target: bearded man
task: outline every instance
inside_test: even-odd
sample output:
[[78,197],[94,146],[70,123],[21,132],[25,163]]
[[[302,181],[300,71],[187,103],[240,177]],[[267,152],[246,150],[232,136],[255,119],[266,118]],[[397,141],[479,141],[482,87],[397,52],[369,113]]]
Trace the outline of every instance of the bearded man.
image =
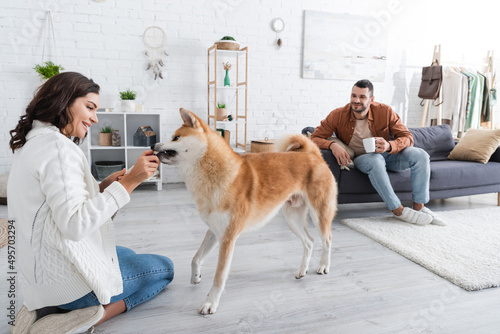
[[[391,107],[382,103],[374,102],[374,93],[373,84],[368,80],[360,80],[353,85],[349,104],[334,110],[324,119],[311,136],[312,140],[322,149],[329,149],[335,157],[339,165],[344,167],[353,162],[356,169],[368,175],[371,183],[396,218],[413,224],[424,225],[432,223],[438,225],[445,225],[442,219],[424,206],[429,200],[430,166],[429,155],[423,150],[413,146],[413,137],[411,133]],[[392,187],[387,170],[394,171],[400,171],[411,168],[413,208],[403,207]],[[354,151],[355,155],[353,161],[346,150],[340,145],[327,139],[334,135]],[[375,152],[367,153],[363,145],[363,139],[375,137]]]

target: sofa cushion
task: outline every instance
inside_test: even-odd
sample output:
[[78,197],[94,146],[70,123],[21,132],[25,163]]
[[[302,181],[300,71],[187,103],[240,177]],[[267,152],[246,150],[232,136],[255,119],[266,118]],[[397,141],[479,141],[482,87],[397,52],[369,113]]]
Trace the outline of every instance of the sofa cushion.
[[430,190],[442,190],[484,186],[500,184],[500,163],[496,162],[491,162],[487,164],[465,161],[441,161],[431,162],[431,167]]
[[[412,134],[414,139],[414,146],[424,149],[430,156],[431,161],[447,160],[448,156],[455,146],[455,143],[449,125],[445,124],[441,125],[419,128],[409,128],[409,130]],[[313,133],[315,129],[314,127],[307,127],[302,130],[302,134],[306,135]]]
[[[338,183],[339,193],[360,194],[376,194],[377,192],[373,187],[367,175],[356,169],[352,169],[349,171],[340,171],[340,179]],[[412,187],[411,182],[411,169],[398,172],[394,172],[388,171],[391,184],[395,192],[411,192]]]
[[455,144],[449,125],[446,124],[442,125],[419,128],[411,128],[408,130],[412,133],[414,140],[414,146],[424,149],[430,156],[430,160],[433,161],[447,160],[448,156],[455,146]]
[[463,160],[480,162],[486,164],[498,147],[500,143],[500,129],[491,130],[481,129],[469,129],[465,135],[451,152],[448,158],[454,160]]
[[[496,162],[491,162],[487,164],[478,163],[476,162],[443,160],[431,162],[430,191],[447,190],[454,189],[480,187],[500,184],[500,163]],[[339,193],[358,194],[369,194],[376,193],[368,177],[357,169],[351,169],[351,171],[341,171],[339,177]],[[395,192],[412,192],[411,175],[411,170],[408,169],[400,172],[388,172],[391,184]]]

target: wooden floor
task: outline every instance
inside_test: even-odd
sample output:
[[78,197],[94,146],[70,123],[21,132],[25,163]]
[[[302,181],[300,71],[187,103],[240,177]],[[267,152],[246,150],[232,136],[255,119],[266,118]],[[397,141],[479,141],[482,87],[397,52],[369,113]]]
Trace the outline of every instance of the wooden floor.
[[[389,215],[384,204],[341,205],[332,227],[333,236],[332,265],[329,275],[321,276],[314,273],[320,257],[319,238],[315,238],[315,247],[309,275],[298,281],[293,276],[301,261],[302,245],[289,229],[281,213],[264,228],[242,235],[237,243],[230,275],[217,313],[209,316],[198,315],[197,310],[211,287],[217,256],[216,250],[206,261],[202,274],[204,280],[198,285],[190,285],[190,264],[192,259],[207,230],[183,184],[165,185],[163,191],[157,192],[152,186],[137,189],[132,195],[132,201],[115,217],[117,242],[138,252],[163,254],[171,258],[175,265],[175,278],[166,290],[148,302],[97,327],[94,333],[334,333],[500,333],[500,288],[471,292],[467,292],[368,238],[340,224],[339,219],[353,217]],[[490,194],[431,202],[427,206],[436,211],[489,207],[497,205],[497,194]],[[316,237],[318,232],[311,228],[312,235]]]

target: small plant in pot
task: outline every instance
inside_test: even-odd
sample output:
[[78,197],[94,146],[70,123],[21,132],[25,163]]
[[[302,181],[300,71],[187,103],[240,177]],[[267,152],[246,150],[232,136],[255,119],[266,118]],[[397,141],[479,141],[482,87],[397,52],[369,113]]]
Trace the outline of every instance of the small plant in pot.
[[38,64],[33,68],[38,74],[40,78],[44,81],[45,81],[54,76],[60,73],[60,71],[64,70],[64,68],[60,65],[55,65],[52,61],[48,61],[43,64]]
[[123,112],[131,112],[135,111],[135,104],[136,92],[133,91],[129,89],[126,90],[119,93],[122,101],[121,104],[121,108]]
[[215,42],[216,46],[217,44],[217,49],[224,50],[239,50],[240,48],[240,44],[233,37],[229,36],[225,36],[220,39],[220,40]]
[[111,146],[112,144],[112,137],[113,129],[109,126],[105,126],[100,129],[99,136],[99,146]]
[[224,121],[227,117],[227,112],[226,105],[222,103],[217,103],[216,113],[216,117],[217,121]]

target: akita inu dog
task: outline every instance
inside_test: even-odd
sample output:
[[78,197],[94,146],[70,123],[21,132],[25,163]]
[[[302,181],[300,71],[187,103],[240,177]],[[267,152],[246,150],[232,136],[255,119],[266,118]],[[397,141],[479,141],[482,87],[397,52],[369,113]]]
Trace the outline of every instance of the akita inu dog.
[[331,224],[337,209],[337,184],[329,168],[323,159],[319,149],[312,141],[300,134],[290,135],[277,143],[277,148],[284,153],[255,153],[240,155],[234,152],[221,136],[210,129],[208,125],[190,111],[179,109],[184,123],[174,134],[170,142],[154,144],[152,147],[162,163],[179,166],[187,188],[193,197],[202,218],[209,228],[199,249],[192,261],[191,284],[198,284],[201,280],[201,266],[209,252],[220,244],[218,263],[213,285],[204,304],[199,308],[199,313],[206,314],[215,313],[227,279],[236,240],[242,232],[266,224],[282,207],[290,229],[296,234],[303,244],[304,252],[300,267],[295,274],[296,279],[304,277],[308,270],[313,247],[313,239],[308,230],[306,214],[308,210],[314,224],[320,233],[322,245],[322,255],[317,274],[328,274],[330,265],[331,239]]

